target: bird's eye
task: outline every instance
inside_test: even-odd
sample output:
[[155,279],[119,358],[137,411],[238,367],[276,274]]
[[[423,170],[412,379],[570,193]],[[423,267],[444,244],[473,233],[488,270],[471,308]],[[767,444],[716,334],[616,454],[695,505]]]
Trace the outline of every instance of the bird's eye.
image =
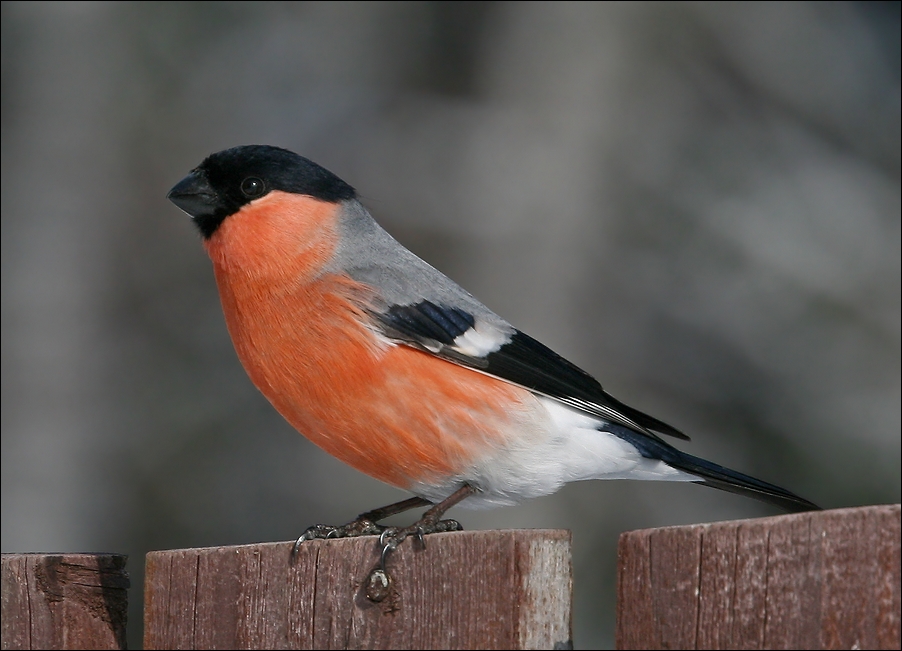
[[256,177],[248,177],[241,182],[241,190],[246,197],[256,197],[263,194],[265,187],[264,182],[260,179]]

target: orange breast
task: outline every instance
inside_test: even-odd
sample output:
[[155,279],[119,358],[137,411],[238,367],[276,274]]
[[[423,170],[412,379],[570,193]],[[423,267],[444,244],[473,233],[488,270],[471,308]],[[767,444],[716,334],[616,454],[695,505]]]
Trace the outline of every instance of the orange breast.
[[[318,275],[334,249],[335,207],[308,199],[302,204],[292,195],[276,195],[279,201],[228,218],[208,244],[227,322],[237,353],[253,382],[292,425],[322,449],[368,475],[405,489],[415,482],[432,482],[461,472],[478,458],[505,444],[513,426],[511,409],[517,409],[526,394],[524,390],[405,346],[388,345],[369,328],[365,309],[370,289],[341,274]],[[254,246],[280,236],[272,234],[284,214],[286,200],[292,210],[306,212],[308,247],[277,242],[284,255],[276,265],[270,255],[261,260],[256,252],[238,247],[252,231]]]

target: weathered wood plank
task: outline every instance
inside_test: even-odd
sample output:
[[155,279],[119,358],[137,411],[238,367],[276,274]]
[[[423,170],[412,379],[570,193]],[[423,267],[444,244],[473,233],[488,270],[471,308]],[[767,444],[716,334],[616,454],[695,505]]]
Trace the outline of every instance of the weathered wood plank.
[[196,648],[437,649],[474,648],[491,649],[568,648],[571,637],[571,567],[569,531],[464,531],[427,536],[427,549],[410,539],[390,556],[388,568],[393,580],[387,599],[377,603],[366,598],[365,582],[378,561],[379,549],[376,537],[304,542],[297,557],[291,558],[292,543],[275,543],[216,548],[161,551],[148,554],[145,589],[145,649]]
[[129,580],[125,568],[127,556],[112,554],[2,554],[2,649],[126,649],[127,594]]
[[888,505],[781,516],[770,518],[628,532],[620,538],[616,642],[619,649],[719,648],[896,649],[900,647],[900,505]]

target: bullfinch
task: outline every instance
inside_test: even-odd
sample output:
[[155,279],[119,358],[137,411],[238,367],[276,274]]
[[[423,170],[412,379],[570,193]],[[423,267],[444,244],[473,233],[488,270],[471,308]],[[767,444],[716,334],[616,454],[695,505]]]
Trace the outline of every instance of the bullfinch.
[[568,482],[593,479],[627,479],[693,482],[763,500],[791,512],[818,509],[815,504],[777,486],[680,451],[662,437],[689,440],[681,431],[610,396],[594,377],[498,316],[456,283],[405,248],[380,227],[359,200],[354,188],[321,166],[291,151],[271,146],[238,146],[211,155],[169,191],[168,198],[194,220],[212,263],[226,322],[238,356],[254,384],[291,425],[322,449],[360,471],[415,495],[408,500],[367,512],[342,527],[314,525],[298,539],[381,533],[380,519],[412,508],[432,505],[412,526],[392,529],[392,546],[410,535],[459,529],[457,522],[440,518],[454,504],[475,508],[509,505],[555,492]]

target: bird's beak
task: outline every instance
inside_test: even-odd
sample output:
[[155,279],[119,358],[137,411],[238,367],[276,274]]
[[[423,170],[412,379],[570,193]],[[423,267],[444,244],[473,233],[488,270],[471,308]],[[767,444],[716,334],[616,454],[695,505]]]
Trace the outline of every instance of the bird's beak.
[[193,171],[172,188],[166,197],[179,208],[195,219],[200,219],[213,216],[222,205],[218,196],[204,176],[196,171]]

